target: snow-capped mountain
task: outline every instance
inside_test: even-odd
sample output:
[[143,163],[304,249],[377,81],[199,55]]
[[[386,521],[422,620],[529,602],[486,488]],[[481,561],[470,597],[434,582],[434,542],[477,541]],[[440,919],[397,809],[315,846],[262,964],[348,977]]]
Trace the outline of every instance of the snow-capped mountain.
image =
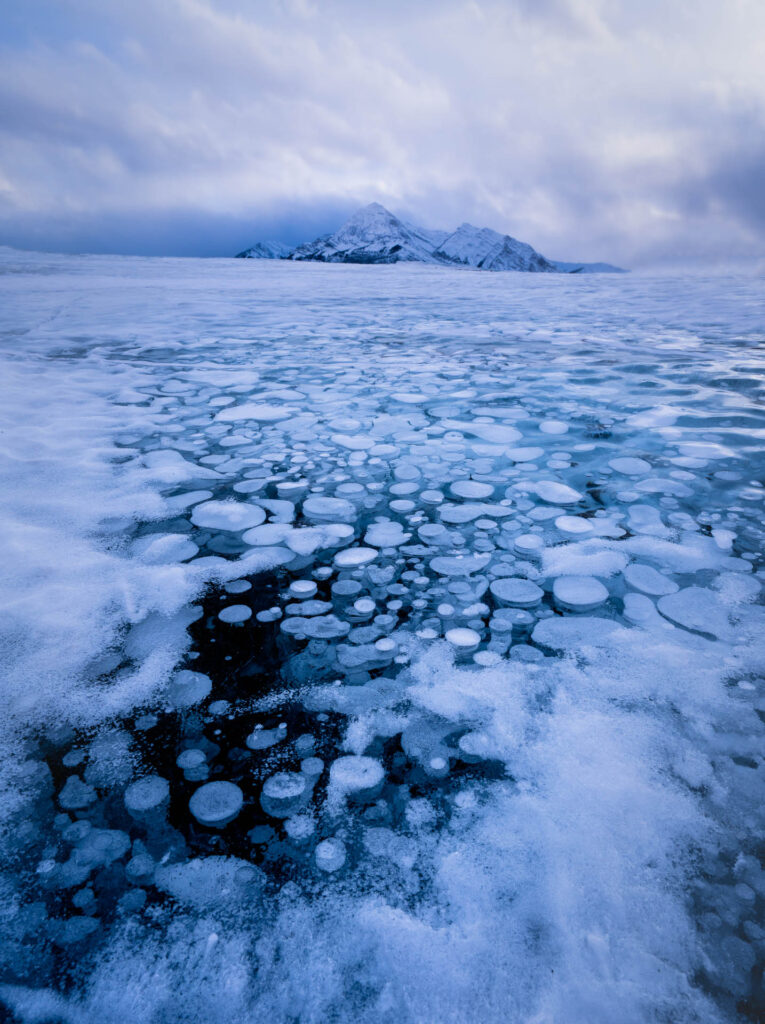
[[292,250],[291,247],[279,242],[273,241],[257,242],[254,246],[237,254],[237,258],[274,259],[280,259],[287,258]]
[[513,270],[539,272],[555,272],[557,268],[529,245],[521,242],[508,235],[502,235],[488,228],[478,228],[464,222],[459,228],[445,239],[436,251],[435,255],[447,261],[488,270]]
[[316,260],[324,262],[359,263],[391,263],[403,261],[433,263],[441,262],[434,254],[434,242],[429,233],[404,223],[378,203],[373,203],[358,211],[336,232],[296,248],[288,258],[294,260]]
[[359,210],[337,231],[291,249],[277,242],[261,242],[237,255],[242,258],[286,259],[300,261],[383,264],[401,262],[413,262],[468,267],[492,271],[557,272],[569,273],[620,272],[620,268],[604,263],[585,264],[565,263],[548,260],[526,243],[488,228],[478,228],[465,222],[453,232],[420,228],[403,221],[375,202]]

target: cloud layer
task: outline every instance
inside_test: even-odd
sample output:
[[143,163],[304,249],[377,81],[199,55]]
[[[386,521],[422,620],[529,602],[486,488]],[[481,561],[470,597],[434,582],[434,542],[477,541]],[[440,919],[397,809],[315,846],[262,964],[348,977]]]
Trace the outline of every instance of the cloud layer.
[[632,266],[758,259],[765,253],[765,9],[760,0],[532,0],[359,3],[297,0],[9,0],[0,39],[0,241],[33,247],[208,255],[229,253],[266,236],[294,242],[333,228],[356,206],[374,199],[427,226],[454,226],[463,220],[490,225],[528,241],[554,259],[608,259]]

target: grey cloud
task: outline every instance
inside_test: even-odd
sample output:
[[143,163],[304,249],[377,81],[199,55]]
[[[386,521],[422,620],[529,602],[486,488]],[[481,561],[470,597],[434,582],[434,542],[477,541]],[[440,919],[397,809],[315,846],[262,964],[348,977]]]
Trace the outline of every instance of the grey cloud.
[[715,0],[698,0],[693,11],[647,0],[638,8],[627,0],[456,0],[375,6],[339,0],[165,0],[110,0],[10,0],[9,31],[0,40],[0,240],[60,247],[213,253],[269,234],[292,242],[333,227],[352,206],[375,199],[427,225],[449,227],[467,218],[511,232],[557,258],[606,259],[629,264],[709,258],[722,251],[737,259],[756,257],[765,247],[761,147],[765,86],[756,47],[757,31],[765,32],[765,7],[729,0],[723,17]]

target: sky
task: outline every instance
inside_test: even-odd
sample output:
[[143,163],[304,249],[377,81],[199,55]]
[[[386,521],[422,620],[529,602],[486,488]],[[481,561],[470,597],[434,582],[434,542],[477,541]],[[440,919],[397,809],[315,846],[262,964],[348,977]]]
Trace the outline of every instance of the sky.
[[464,221],[510,233],[555,260],[606,260],[633,268],[762,264],[765,259],[765,1],[749,0],[388,0],[381,4],[358,0],[3,0],[0,16],[0,244],[47,250],[214,256],[231,254],[264,238],[296,244],[334,229],[358,207],[374,200],[423,227],[454,228]]

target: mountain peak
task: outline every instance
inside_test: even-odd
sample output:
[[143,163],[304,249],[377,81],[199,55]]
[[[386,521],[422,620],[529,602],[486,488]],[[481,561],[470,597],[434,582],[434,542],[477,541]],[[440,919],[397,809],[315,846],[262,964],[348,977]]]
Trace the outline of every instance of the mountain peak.
[[493,271],[510,270],[538,272],[587,272],[591,270],[619,270],[606,264],[558,264],[547,259],[526,243],[488,228],[479,228],[465,221],[453,232],[429,230],[402,221],[376,200],[359,209],[334,233],[323,236],[290,251],[276,243],[261,243],[239,254],[244,257],[265,258],[285,258],[297,261],[382,264],[400,262],[413,262],[468,267]]

